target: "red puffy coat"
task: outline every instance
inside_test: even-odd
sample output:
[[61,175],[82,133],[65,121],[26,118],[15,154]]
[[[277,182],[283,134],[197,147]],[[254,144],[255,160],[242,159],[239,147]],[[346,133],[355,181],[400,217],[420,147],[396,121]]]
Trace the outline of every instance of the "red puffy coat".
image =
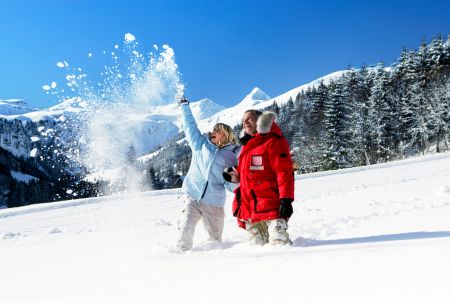
[[[253,223],[260,221],[280,218],[279,214],[280,200],[282,198],[294,199],[294,174],[289,145],[287,141],[283,136],[279,126],[274,122],[268,124],[266,132],[260,131],[249,140],[242,150],[239,157],[238,168],[240,179],[240,185],[235,192],[235,198],[233,204],[233,213],[237,218],[240,227],[245,228],[245,221]],[[264,114],[260,118],[264,118]]]

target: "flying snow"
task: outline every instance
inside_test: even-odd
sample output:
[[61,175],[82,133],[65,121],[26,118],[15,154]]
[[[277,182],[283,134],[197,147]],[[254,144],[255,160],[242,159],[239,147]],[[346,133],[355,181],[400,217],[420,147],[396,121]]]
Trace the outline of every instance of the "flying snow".
[[30,157],[35,157],[37,153],[37,148],[33,148],[35,149],[32,149],[30,153]]
[[129,33],[128,33],[126,34],[125,35],[125,40],[126,42],[130,42],[135,41],[135,36],[133,34]]
[[[123,47],[119,47],[120,44],[113,44],[113,50],[109,50],[111,63],[104,64],[102,70],[98,71],[100,78],[92,79],[78,67],[72,67],[65,76],[65,83],[79,100],[86,102],[85,110],[75,121],[65,121],[69,123],[76,123],[77,134],[75,134],[74,147],[70,149],[73,154],[68,155],[72,161],[76,161],[78,167],[88,169],[91,173],[123,167],[127,167],[126,156],[129,148],[142,146],[137,135],[143,132],[143,124],[141,120],[129,118],[141,115],[143,110],[150,110],[154,106],[171,104],[183,93],[184,88],[175,58],[173,49],[166,45],[154,53],[142,52],[134,35],[126,33],[123,43]],[[53,82],[43,88],[47,90],[55,89],[53,94],[63,94],[62,83]],[[125,174],[137,184],[142,173],[129,171]],[[58,62],[58,67],[68,67],[65,62]],[[59,96],[62,102],[68,101],[66,96]],[[127,190],[134,185],[126,184]],[[154,49],[159,49],[155,44]],[[102,52],[107,55],[107,50]]]

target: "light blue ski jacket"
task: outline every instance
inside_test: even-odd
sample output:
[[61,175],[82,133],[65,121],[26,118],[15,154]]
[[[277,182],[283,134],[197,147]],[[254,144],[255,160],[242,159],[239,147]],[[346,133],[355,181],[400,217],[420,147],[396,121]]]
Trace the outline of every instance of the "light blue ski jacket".
[[224,207],[226,193],[225,190],[226,182],[222,175],[224,168],[237,165],[237,147],[233,144],[229,144],[221,148],[212,143],[208,138],[202,135],[196,123],[191,110],[189,104],[185,103],[180,105],[184,132],[192,151],[192,158],[189,170],[183,182],[182,192],[196,200],[204,203],[220,207]]

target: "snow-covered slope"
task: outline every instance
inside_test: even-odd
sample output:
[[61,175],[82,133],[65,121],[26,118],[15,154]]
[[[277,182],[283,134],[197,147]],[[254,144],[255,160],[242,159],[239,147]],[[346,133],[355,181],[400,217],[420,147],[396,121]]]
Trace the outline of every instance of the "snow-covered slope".
[[193,251],[180,254],[170,253],[170,247],[175,243],[178,222],[184,205],[177,190],[157,191],[124,196],[105,197],[28,206],[21,208],[0,210],[0,279],[2,302],[233,302],[249,298],[255,302],[416,302],[447,302],[449,295],[447,280],[450,267],[450,153],[447,153],[368,167],[300,176],[296,179],[296,199],[289,231],[294,244],[290,247],[252,247],[247,244],[245,231],[236,227],[235,220],[231,215],[231,195],[227,195],[225,226],[223,243],[208,243],[202,224],[198,224]]

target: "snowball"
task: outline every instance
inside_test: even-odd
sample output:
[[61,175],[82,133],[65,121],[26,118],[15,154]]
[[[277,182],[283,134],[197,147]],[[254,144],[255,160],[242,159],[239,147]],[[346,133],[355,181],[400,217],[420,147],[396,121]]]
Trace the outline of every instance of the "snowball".
[[52,88],[48,85],[44,85],[42,88],[47,91],[51,89]]
[[51,88],[56,88],[57,85],[56,82],[52,82],[51,84]]
[[74,191],[70,189],[65,192],[68,194],[72,194],[73,192]]
[[37,148],[33,148],[35,149],[31,150],[30,155],[30,157],[35,157],[37,153]]
[[65,67],[65,64],[62,62],[57,62],[57,64],[56,65],[61,68]]
[[40,140],[40,138],[36,136],[33,136],[30,138],[32,142],[36,142]]
[[127,42],[131,42],[135,40],[135,36],[133,34],[129,33],[128,33],[126,34],[125,35],[125,41]]
[[88,57],[92,57],[92,53],[88,53]]

